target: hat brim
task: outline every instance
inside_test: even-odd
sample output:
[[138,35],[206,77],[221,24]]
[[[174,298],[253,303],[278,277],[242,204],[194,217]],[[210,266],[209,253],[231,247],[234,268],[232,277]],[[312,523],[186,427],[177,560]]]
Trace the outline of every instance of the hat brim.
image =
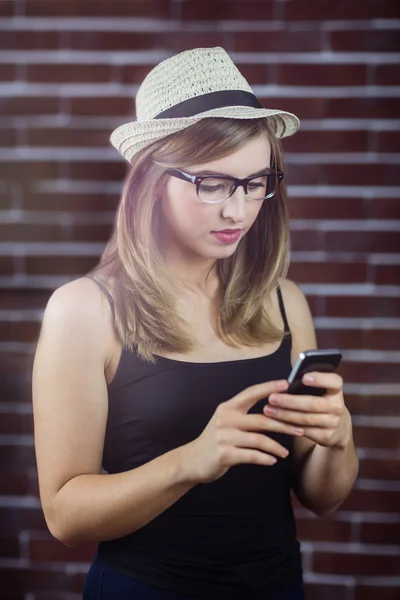
[[267,109],[244,106],[230,106],[214,109],[198,114],[192,117],[161,119],[154,119],[147,121],[135,121],[124,124],[115,129],[110,136],[111,143],[129,163],[136,153],[153,142],[184,129],[207,117],[220,117],[240,119],[268,118],[277,138],[284,138],[292,135],[300,128],[300,121],[294,114],[276,109]]

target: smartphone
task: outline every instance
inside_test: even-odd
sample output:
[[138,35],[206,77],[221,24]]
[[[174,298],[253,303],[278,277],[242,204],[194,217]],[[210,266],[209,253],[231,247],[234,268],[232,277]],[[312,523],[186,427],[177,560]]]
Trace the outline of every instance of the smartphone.
[[285,393],[321,396],[326,393],[326,389],[318,387],[308,386],[302,383],[302,378],[306,373],[315,371],[318,372],[336,372],[342,357],[342,353],[336,349],[328,349],[324,350],[316,349],[314,350],[308,350],[300,353],[298,358],[288,378],[289,388]]

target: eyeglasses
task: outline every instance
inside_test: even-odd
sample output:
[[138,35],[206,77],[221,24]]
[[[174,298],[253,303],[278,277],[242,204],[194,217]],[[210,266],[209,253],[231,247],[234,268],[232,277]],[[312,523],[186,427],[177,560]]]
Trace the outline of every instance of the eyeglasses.
[[258,201],[273,197],[284,177],[284,172],[271,169],[263,171],[256,175],[242,179],[235,178],[227,175],[210,175],[198,176],[187,173],[179,169],[169,168],[165,172],[184,181],[188,181],[196,185],[197,196],[204,202],[209,203],[220,203],[232,196],[238,187],[243,187],[247,199]]

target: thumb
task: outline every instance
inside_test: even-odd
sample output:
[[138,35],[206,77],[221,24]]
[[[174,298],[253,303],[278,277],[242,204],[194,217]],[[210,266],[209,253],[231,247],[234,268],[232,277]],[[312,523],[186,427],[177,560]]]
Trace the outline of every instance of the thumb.
[[244,389],[231,399],[227,403],[244,413],[247,413],[249,409],[253,407],[257,402],[265,398],[274,392],[280,392],[285,391],[288,387],[288,382],[285,380],[274,380],[254,385]]

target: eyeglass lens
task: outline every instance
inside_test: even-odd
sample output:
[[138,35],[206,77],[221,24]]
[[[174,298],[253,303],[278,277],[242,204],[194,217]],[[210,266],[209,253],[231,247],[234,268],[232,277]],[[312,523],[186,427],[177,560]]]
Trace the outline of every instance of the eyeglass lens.
[[[232,180],[208,177],[203,180],[199,186],[198,191],[199,198],[206,202],[217,202],[229,196],[234,186]],[[247,197],[256,200],[261,200],[274,193],[277,187],[278,179],[274,172],[268,175],[252,179],[247,183]]]

